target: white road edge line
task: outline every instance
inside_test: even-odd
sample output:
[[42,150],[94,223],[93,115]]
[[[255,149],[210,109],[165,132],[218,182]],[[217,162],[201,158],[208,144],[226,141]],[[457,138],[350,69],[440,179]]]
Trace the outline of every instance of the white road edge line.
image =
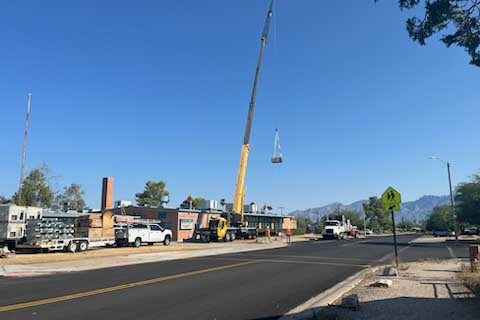
[[447,248],[449,252],[451,257],[455,259],[457,258],[455,254],[450,246],[447,246]]
[[[378,260],[380,262],[384,262],[388,260],[388,259],[392,259],[394,255],[393,251],[392,253],[387,254]],[[399,254],[404,251],[408,249],[413,245],[416,243],[411,242],[415,240],[412,240],[408,242],[408,246],[405,247],[398,250],[398,254]]]

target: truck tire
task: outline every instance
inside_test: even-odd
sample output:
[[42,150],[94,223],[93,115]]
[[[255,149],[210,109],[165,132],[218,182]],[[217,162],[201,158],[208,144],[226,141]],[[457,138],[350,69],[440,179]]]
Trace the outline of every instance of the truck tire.
[[141,246],[141,238],[137,237],[134,242],[133,245],[133,246],[138,248],[139,247]]
[[224,238],[224,241],[227,242],[231,241],[231,234],[228,232],[227,232]]
[[67,246],[67,248],[66,246],[67,251],[72,252],[76,252],[78,247],[76,242],[71,241]]
[[236,239],[236,235],[235,232],[232,232],[231,235],[231,240],[229,241],[234,241]]
[[78,246],[78,250],[81,252],[83,252],[87,250],[88,250],[88,243],[87,241],[84,241],[80,242]]
[[163,243],[166,247],[167,246],[170,244],[171,240],[169,235],[167,235],[164,240]]

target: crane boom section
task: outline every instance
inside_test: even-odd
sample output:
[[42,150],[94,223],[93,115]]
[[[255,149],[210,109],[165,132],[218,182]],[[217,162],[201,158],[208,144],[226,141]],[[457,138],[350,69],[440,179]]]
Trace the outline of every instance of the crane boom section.
[[272,17],[274,0],[272,0],[270,5],[261,39],[261,44],[260,49],[251,96],[244,137],[241,153],[234,198],[233,208],[233,212],[237,214],[241,214],[241,222],[243,225],[244,218],[243,216],[245,179],[250,145],[250,140],[251,130],[255,108],[257,87],[258,85],[260,72],[263,60],[264,51],[267,41]]

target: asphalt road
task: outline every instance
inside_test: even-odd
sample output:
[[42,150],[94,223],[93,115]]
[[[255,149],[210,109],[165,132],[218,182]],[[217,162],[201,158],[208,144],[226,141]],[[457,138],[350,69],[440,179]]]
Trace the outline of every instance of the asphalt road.
[[[391,262],[393,249],[391,237],[372,238],[346,241],[315,241],[293,244],[285,248],[174,261],[127,266],[83,272],[28,278],[0,278],[0,319],[72,320],[173,319],[274,319],[300,304],[368,266]],[[468,252],[466,245],[455,247],[454,243],[418,244],[409,243],[415,236],[399,236],[399,253],[402,261],[414,261],[427,258],[467,257]]]

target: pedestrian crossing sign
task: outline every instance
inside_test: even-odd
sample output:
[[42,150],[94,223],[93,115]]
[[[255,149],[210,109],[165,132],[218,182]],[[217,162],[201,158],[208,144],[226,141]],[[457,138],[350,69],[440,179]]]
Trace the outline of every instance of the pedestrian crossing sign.
[[401,194],[396,190],[392,187],[388,187],[387,189],[382,195],[381,199],[384,206],[387,210],[399,211],[400,209],[401,198]]

